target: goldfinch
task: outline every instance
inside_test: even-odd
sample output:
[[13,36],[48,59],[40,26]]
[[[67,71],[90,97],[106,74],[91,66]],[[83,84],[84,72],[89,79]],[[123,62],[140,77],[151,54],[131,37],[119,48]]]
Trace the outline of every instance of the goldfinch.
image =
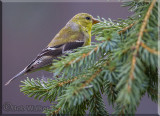
[[43,69],[48,66],[52,64],[53,59],[54,59],[62,55],[63,55],[69,51],[70,51],[79,47],[86,46],[91,44],[91,33],[92,25],[98,23],[99,23],[99,21],[93,18],[92,15],[85,13],[80,13],[76,15],[75,15],[56,35],[48,45],[45,49],[43,49],[41,53],[27,66],[20,72],[8,81],[5,85],[7,85],[13,80],[22,75],[39,70]]

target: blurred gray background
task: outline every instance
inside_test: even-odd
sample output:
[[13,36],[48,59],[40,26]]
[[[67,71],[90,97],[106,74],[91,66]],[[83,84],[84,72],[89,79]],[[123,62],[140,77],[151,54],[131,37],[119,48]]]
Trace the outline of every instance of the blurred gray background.
[[[20,71],[32,61],[37,55],[52,39],[59,30],[76,14],[82,12],[90,13],[95,17],[99,16],[105,18],[105,19],[109,18],[114,19],[121,18],[125,19],[133,13],[128,12],[127,8],[120,7],[121,3],[113,2],[95,2],[97,3],[91,2],[60,2],[62,3],[54,2],[3,2],[3,16],[2,14],[3,22],[2,34],[3,40],[2,44],[3,67],[2,71],[3,71],[3,90],[2,101],[3,105],[2,109],[4,114],[41,114],[43,110],[31,109],[39,107],[48,106],[52,105],[48,102],[39,101],[29,97],[20,92],[20,81],[25,79],[28,75],[29,78],[46,77],[52,77],[52,74],[42,71],[37,72],[23,76],[14,81],[8,86],[4,86],[5,83],[12,77]],[[146,95],[142,100],[137,110],[137,114],[157,114],[157,104],[153,103]],[[112,113],[112,108],[108,104],[106,98],[104,97],[109,113]],[[29,107],[28,106],[33,108],[28,109],[28,111],[22,107]]]

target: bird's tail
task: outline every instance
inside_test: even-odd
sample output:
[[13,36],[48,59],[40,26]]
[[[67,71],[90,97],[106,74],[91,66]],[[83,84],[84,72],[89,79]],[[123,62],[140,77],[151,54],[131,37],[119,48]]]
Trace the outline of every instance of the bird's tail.
[[8,81],[6,82],[5,86],[6,86],[12,81],[18,77],[26,73],[26,68],[13,77]]

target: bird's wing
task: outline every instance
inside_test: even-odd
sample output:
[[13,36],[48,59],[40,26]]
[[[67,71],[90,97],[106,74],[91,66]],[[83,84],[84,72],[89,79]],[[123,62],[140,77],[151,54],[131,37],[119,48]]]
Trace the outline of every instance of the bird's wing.
[[53,59],[55,59],[63,54],[63,55],[69,52],[72,52],[72,50],[78,48],[78,47],[82,47],[84,43],[83,41],[78,41],[76,42],[71,42],[64,44],[59,45],[52,47],[47,47],[46,49],[42,50],[42,52],[28,65],[26,69],[26,73],[34,70],[37,69],[47,66],[51,64],[52,64]]
[[23,70],[8,81],[5,85],[7,85],[13,80],[20,76],[29,72],[31,72],[37,69],[39,69],[52,64],[53,60],[53,59],[57,58],[57,57],[65,54],[73,50],[74,49],[79,48],[77,47],[82,47],[84,43],[83,41],[80,41],[76,42],[71,42],[64,44],[59,45],[52,47],[48,47],[42,50],[42,51],[28,66],[23,69],[25,70]]
[[26,73],[30,72],[36,69],[46,66],[51,64],[53,59],[56,58],[62,54],[63,45],[64,44],[52,47],[48,47],[42,50],[43,51],[39,54],[38,55],[26,68]]

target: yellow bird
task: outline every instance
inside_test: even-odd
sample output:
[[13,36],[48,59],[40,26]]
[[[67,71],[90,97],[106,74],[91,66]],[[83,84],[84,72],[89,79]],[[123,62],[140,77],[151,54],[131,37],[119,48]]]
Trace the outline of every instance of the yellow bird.
[[91,44],[91,33],[92,25],[98,23],[99,23],[99,21],[93,18],[92,15],[85,13],[80,13],[76,15],[75,15],[56,35],[48,45],[45,49],[43,49],[41,53],[27,66],[20,72],[9,80],[5,85],[8,85],[11,81],[20,76],[28,73],[42,69],[52,64],[53,59],[55,59],[60,56],[65,54],[79,47],[86,46]]

